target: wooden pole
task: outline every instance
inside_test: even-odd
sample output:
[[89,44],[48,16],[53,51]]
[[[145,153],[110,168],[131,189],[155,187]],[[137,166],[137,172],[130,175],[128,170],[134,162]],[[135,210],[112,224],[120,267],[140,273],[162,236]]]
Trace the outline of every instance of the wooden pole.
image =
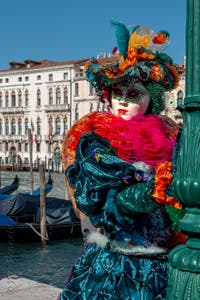
[[46,211],[45,194],[45,177],[44,164],[40,164],[40,230],[42,246],[45,247],[46,245]]
[[29,127],[28,132],[28,136],[29,150],[30,166],[30,195],[34,194],[33,193],[33,185],[34,181],[33,176],[33,148],[32,133],[31,129]]
[[0,190],[1,188],[1,156],[0,158]]

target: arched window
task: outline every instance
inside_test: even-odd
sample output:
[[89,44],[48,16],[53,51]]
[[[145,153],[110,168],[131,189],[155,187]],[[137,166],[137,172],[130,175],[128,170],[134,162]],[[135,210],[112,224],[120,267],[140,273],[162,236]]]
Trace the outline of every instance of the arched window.
[[49,136],[51,136],[53,132],[53,122],[52,117],[49,117],[48,123],[49,127]]
[[27,89],[26,88],[25,95],[25,106],[28,106],[29,104],[29,93]]
[[49,105],[52,105],[53,103],[53,91],[51,87],[49,90]]
[[28,118],[26,118],[25,121],[25,134],[28,135],[29,123]]
[[9,133],[9,122],[8,118],[6,118],[5,123],[5,134],[8,135]]
[[12,91],[11,98],[11,107],[15,107],[16,105],[16,98],[15,91]]
[[79,95],[79,84],[77,83],[75,83],[75,96],[78,97]]
[[40,89],[37,89],[37,106],[41,106],[41,93]]
[[10,149],[9,158],[10,156],[10,162],[13,163],[11,164],[16,163],[16,158],[17,156],[16,149],[13,145]]
[[18,134],[21,135],[22,133],[22,121],[20,117],[18,120]]
[[0,92],[0,107],[4,106],[3,105],[2,96],[2,92]]
[[11,120],[11,134],[14,135],[16,134],[16,122],[14,118]]
[[60,136],[61,130],[61,126],[60,119],[61,118],[57,117],[55,123],[56,134],[59,134]]
[[79,109],[78,104],[76,104],[75,109],[75,120],[76,122],[79,118]]
[[64,89],[64,104],[67,104],[68,102],[68,90],[66,86]]
[[93,103],[90,103],[90,112],[94,111],[93,110]]
[[184,91],[180,90],[179,91],[177,94],[177,105],[179,105],[183,104],[184,100],[183,102],[183,92]]
[[56,104],[60,104],[61,102],[61,96],[60,89],[58,86],[56,89]]
[[9,94],[6,90],[5,97],[5,107],[9,107]]
[[21,107],[22,105],[22,92],[23,91],[19,90],[18,95],[18,106]]
[[68,124],[66,116],[63,121],[63,126],[64,124],[63,128],[64,126],[64,134],[66,134],[68,130]]
[[2,129],[2,119],[0,119],[0,135],[2,135],[3,134]]
[[61,151],[59,147],[57,147],[54,151],[55,163],[56,167],[56,171],[59,171],[59,169],[61,161]]
[[41,133],[41,122],[40,118],[37,118],[37,135],[40,135]]
[[97,105],[97,111],[100,111],[100,102],[98,102]]

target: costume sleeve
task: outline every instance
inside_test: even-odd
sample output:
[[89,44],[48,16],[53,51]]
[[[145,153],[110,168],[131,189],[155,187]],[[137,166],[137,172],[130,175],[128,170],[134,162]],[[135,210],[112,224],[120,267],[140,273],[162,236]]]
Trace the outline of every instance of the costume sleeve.
[[116,193],[122,190],[127,185],[137,181],[135,177],[135,167],[117,157],[116,153],[110,146],[109,142],[96,134],[90,132],[85,134],[80,140],[77,148],[75,162],[66,169],[66,176],[70,185],[70,187],[74,189],[74,194],[78,209],[90,218],[91,223],[96,227],[101,227],[110,226],[109,231],[118,226],[115,224],[121,224],[121,222],[129,222],[119,214],[115,204],[115,197]]
[[154,211],[157,207],[158,209],[158,204],[155,202],[151,196],[153,190],[154,184],[154,177],[150,180],[151,181],[134,184],[125,188],[120,192],[116,195],[116,205],[122,214],[126,214],[132,216],[138,213],[148,213]]

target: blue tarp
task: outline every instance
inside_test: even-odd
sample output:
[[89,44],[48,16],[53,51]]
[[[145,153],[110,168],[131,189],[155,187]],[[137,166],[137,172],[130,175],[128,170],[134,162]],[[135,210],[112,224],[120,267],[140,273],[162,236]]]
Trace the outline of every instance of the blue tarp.
[[0,213],[0,226],[4,226],[15,225],[21,225],[17,222],[16,222],[9,217],[8,216],[2,215]]
[[[0,202],[0,214],[5,215],[18,220],[20,223],[20,218],[32,218],[36,219],[39,224],[40,204],[40,196],[34,196],[21,193],[17,193],[8,199],[2,200]],[[47,223],[52,224],[60,224],[75,221],[79,221],[75,214],[72,206],[71,201],[58,198],[54,197],[45,197],[46,207],[46,215]]]

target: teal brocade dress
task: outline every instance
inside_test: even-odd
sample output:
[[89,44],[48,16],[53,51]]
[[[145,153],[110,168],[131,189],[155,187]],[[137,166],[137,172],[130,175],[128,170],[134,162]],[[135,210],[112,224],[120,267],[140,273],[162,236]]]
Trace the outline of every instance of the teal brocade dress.
[[118,157],[107,140],[89,131],[80,139],[76,153],[76,161],[65,171],[71,187],[76,188],[75,196],[78,208],[89,217],[91,222],[96,228],[100,228],[99,239],[103,236],[106,240],[103,246],[98,240],[86,244],[82,253],[73,267],[70,275],[59,297],[60,300],[101,300],[105,299],[120,300],[162,300],[166,299],[167,284],[170,267],[167,260],[168,244],[172,236],[171,222],[164,206],[158,204],[151,198],[154,182],[154,173],[139,169],[132,164],[126,162]]

